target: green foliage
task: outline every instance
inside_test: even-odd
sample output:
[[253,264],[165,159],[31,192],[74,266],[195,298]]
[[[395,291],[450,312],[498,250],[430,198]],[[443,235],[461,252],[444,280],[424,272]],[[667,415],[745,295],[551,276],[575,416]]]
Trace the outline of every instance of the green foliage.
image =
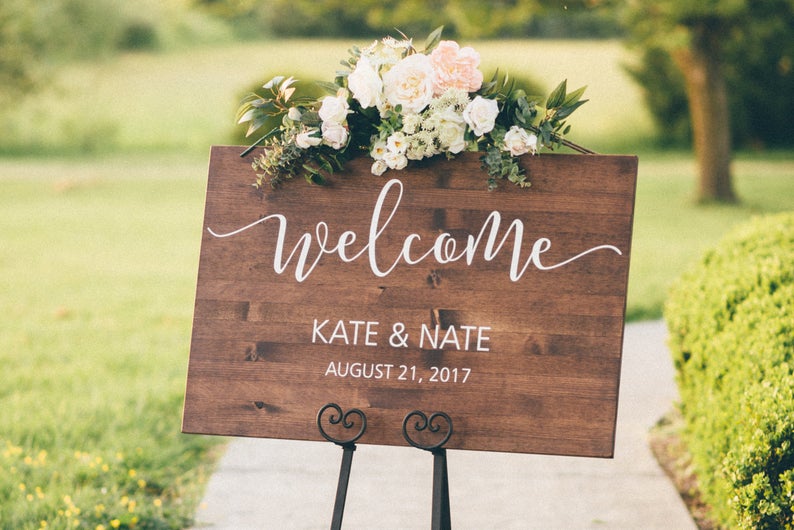
[[704,500],[712,507],[714,517],[728,528],[777,529],[794,527],[794,352],[794,214],[786,213],[757,219],[732,231],[674,286],[664,310],[671,335],[671,345],[681,397],[681,408],[686,424],[684,435],[695,466]]

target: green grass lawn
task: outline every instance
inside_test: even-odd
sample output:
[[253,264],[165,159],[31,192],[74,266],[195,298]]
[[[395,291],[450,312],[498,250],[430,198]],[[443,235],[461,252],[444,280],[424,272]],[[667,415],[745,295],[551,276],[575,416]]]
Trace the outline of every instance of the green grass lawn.
[[694,163],[689,156],[678,154],[647,154],[640,157],[627,309],[627,315],[630,320],[661,317],[662,306],[670,284],[691,263],[733,226],[755,215],[794,209],[794,155],[790,154],[769,159],[743,155],[734,163],[735,187],[742,200],[741,205],[697,205],[694,200]]
[[[331,77],[350,42],[250,44],[160,56],[132,54],[101,65],[79,65],[67,70],[52,93],[22,104],[14,121],[0,133],[5,158],[0,158],[0,363],[0,528],[65,528],[131,527],[178,528],[189,523],[211,466],[210,449],[221,439],[179,434],[197,267],[209,144],[227,142],[239,90],[278,71],[313,77],[313,64],[322,64],[321,77]],[[743,156],[735,164],[737,190],[743,201],[741,206],[696,206],[692,200],[694,166],[690,155],[642,152],[640,165],[628,307],[629,318],[659,318],[667,286],[693,260],[735,224],[753,215],[794,208],[794,156],[787,152],[771,158]],[[616,42],[502,42],[477,45],[488,62],[528,72],[549,86],[568,76],[571,87],[588,83],[591,101],[575,115],[573,140],[603,152],[633,152],[651,132],[648,118],[639,107],[639,94],[619,68],[627,56]]]
[[[131,54],[97,64],[77,65],[68,69],[41,96],[22,103],[0,131],[0,153],[35,153],[36,148],[74,153],[118,151],[187,151],[205,153],[208,145],[227,142],[234,127],[234,113],[244,92],[278,74],[331,81],[352,44],[369,44],[365,42],[294,40],[239,45],[217,48],[202,48],[166,55]],[[652,132],[649,116],[641,104],[641,93],[621,67],[632,58],[617,41],[502,41],[473,43],[481,54],[484,70],[489,72],[499,68],[501,72],[531,78],[549,91],[566,78],[571,89],[587,85],[586,97],[590,100],[569,119],[573,129],[569,139],[602,153],[629,149]]]
[[0,162],[0,235],[0,283],[3,295],[0,299],[0,363],[3,367],[0,397],[0,528],[39,528],[42,520],[51,528],[64,528],[129,527],[137,520],[147,528],[181,528],[191,519],[207,473],[207,450],[214,440],[180,434],[180,422],[198,253],[205,171],[203,165],[183,157],[148,160],[129,157],[107,161],[52,161]]

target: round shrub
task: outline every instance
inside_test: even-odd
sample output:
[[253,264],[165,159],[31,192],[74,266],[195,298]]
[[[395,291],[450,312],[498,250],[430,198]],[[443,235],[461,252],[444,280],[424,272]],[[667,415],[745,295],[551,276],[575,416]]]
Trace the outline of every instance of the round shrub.
[[794,529],[794,327],[794,213],[785,213],[756,219],[732,231],[695,266],[683,275],[672,288],[665,310],[685,426],[682,434],[691,454],[703,498],[712,507],[712,517],[727,528]]

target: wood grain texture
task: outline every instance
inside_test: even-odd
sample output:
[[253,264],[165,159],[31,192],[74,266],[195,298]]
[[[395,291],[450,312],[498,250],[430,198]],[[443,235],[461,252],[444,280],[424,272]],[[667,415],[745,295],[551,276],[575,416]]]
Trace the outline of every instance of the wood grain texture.
[[[405,445],[401,430],[403,418],[412,410],[447,412],[455,426],[447,448],[581,456],[610,457],[613,452],[637,165],[636,156],[548,155],[521,158],[533,186],[524,190],[505,182],[489,193],[477,153],[467,153],[452,160],[433,160],[375,177],[366,158],[356,159],[325,188],[294,181],[274,190],[255,191],[250,159],[240,159],[241,147],[213,147],[211,153],[183,422],[184,432],[241,436],[323,440],[315,423],[317,411],[328,402],[365,411],[369,427],[359,443]],[[298,260],[305,249],[306,266],[302,270]],[[250,226],[234,235],[216,237]]]

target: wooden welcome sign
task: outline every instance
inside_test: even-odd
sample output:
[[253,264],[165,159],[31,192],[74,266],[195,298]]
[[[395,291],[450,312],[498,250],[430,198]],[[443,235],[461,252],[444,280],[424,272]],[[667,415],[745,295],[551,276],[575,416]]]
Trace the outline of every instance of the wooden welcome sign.
[[505,181],[489,193],[477,153],[466,153],[453,160],[433,160],[379,177],[371,175],[369,159],[356,159],[327,186],[310,186],[299,180],[262,193],[250,186],[255,177],[249,160],[239,158],[240,147],[213,147],[211,155],[183,424],[184,432],[322,441],[316,422],[317,411],[329,402],[366,412],[367,430],[358,443],[405,445],[401,429],[404,417],[413,410],[447,413],[455,426],[446,448],[603,457],[613,453],[637,162],[636,156],[548,155],[522,157],[533,187],[524,190]]

